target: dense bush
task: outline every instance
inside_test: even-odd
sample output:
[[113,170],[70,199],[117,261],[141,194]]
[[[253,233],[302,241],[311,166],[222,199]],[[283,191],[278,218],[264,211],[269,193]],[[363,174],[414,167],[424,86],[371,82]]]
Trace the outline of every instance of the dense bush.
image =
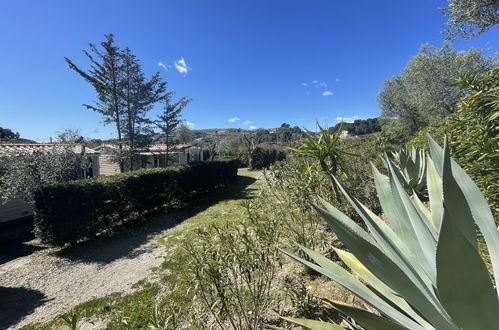
[[459,84],[466,88],[468,95],[460,100],[458,111],[444,119],[431,123],[428,127],[417,133],[410,143],[419,147],[424,147],[427,133],[433,136],[437,142],[442,142],[444,135],[449,135],[451,156],[457,161],[476,183],[484,194],[496,215],[499,211],[499,173],[498,169],[499,121],[499,67],[482,76],[469,75],[461,77]]
[[104,230],[120,224],[131,218],[137,217],[149,211],[187,199],[193,195],[209,191],[226,184],[237,177],[237,161],[214,161],[197,163],[187,166],[180,166],[165,168],[147,169],[106,177],[60,183],[44,186],[35,193],[35,234],[42,242],[52,245],[60,246],[66,243],[75,243],[81,239],[91,237]]
[[250,169],[260,169],[267,168],[276,161],[285,159],[285,153],[279,150],[273,146],[266,144],[260,144],[255,147],[251,153],[249,164]]

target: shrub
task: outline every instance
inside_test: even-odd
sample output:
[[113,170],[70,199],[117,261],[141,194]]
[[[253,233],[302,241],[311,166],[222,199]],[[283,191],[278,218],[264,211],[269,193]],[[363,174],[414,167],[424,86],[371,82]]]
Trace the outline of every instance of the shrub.
[[252,169],[260,169],[267,168],[276,161],[285,158],[285,154],[280,152],[274,147],[270,145],[266,144],[258,144],[254,149],[251,154],[249,162],[249,167]]
[[[340,302],[324,300],[333,308],[355,319],[363,328],[374,329],[456,329],[493,329],[499,322],[499,301],[493,279],[499,274],[499,232],[495,225],[492,213],[478,188],[462,168],[450,158],[447,142],[443,149],[430,137],[431,157],[428,157],[427,176],[427,187],[429,194],[429,208],[418,200],[416,195],[409,196],[402,185],[392,165],[388,162],[389,174],[388,179],[373,168],[378,193],[386,218],[386,222],[365,207],[341,186],[342,191],[364,221],[369,233],[323,199],[324,208],[315,207],[348,250],[335,249],[340,258],[353,274],[320,254],[304,247],[302,249],[313,262],[308,261],[289,253],[287,255],[335,281],[354,293],[380,313],[375,313]],[[493,271],[489,273],[479,253],[476,228],[480,228],[489,252]],[[293,322],[312,328],[337,328],[317,321],[287,319]]]
[[188,166],[179,166],[166,168],[144,169],[108,177],[104,177],[60,183],[44,186],[35,193],[35,234],[42,242],[56,246],[61,246],[67,243],[75,243],[82,238],[89,238],[108,228],[122,224],[126,220],[138,217],[153,210],[187,200],[191,196],[209,191],[233,181],[237,176],[237,161],[213,161],[196,163]]
[[467,172],[484,194],[496,215],[499,214],[499,177],[497,152],[499,141],[499,66],[493,70],[482,76],[464,75],[458,83],[467,89],[468,95],[460,100],[458,111],[442,120],[434,122],[415,136],[410,143],[422,148],[425,144],[426,134],[430,134],[437,141],[442,141],[445,134],[450,137],[450,154]]

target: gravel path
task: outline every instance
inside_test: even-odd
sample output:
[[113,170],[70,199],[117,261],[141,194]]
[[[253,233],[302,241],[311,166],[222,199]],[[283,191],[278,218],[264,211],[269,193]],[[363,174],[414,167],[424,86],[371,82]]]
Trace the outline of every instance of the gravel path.
[[98,239],[75,247],[61,250],[53,249],[44,249],[27,256],[21,257],[0,265],[0,329],[16,329],[32,322],[46,322],[61,313],[83,302],[115,292],[132,292],[132,285],[151,274],[151,269],[161,264],[164,253],[164,247],[157,245],[154,238],[158,234],[168,229],[182,221],[183,215],[174,213],[169,215],[159,215],[138,226],[131,226],[112,236]]

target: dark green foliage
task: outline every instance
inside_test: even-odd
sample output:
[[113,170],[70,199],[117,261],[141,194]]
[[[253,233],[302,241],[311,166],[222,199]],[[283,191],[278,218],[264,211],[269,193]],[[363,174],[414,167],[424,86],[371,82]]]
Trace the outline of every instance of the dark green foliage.
[[23,138],[21,138],[19,133],[15,132],[8,128],[0,127],[0,143],[36,143],[35,141]]
[[15,132],[8,128],[6,128],[0,127],[0,141],[5,141],[16,140],[20,138],[20,137],[19,133]]
[[109,228],[120,225],[125,221],[142,216],[143,214],[165,206],[184,201],[197,194],[209,191],[233,181],[237,176],[237,161],[213,161],[193,164],[189,166],[180,166],[165,168],[147,169],[106,177],[60,183],[44,186],[35,193],[35,234],[42,242],[56,246],[61,246],[67,243],[76,243],[79,239],[89,238]]
[[360,119],[356,120],[351,123],[339,123],[329,130],[333,133],[339,130],[346,130],[349,134],[354,136],[365,135],[375,133],[381,131],[381,127],[377,118],[369,118],[364,120]]
[[249,165],[250,169],[260,169],[267,168],[273,163],[278,160],[282,160],[286,157],[284,152],[278,150],[274,147],[270,145],[264,144],[259,144],[252,150]]

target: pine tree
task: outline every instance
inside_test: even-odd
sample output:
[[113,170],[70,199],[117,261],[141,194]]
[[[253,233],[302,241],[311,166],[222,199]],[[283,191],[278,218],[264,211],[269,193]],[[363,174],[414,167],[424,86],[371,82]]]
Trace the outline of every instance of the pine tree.
[[155,106],[153,105],[165,97],[166,83],[161,81],[159,73],[155,73],[150,80],[146,79],[138,59],[133,55],[128,47],[122,51],[123,71],[122,95],[124,104],[123,118],[124,122],[123,127],[123,136],[127,141],[129,154],[127,158],[129,161],[129,169],[133,171],[133,165],[136,154],[137,147],[141,147],[141,145],[137,145],[137,139],[140,134],[147,133],[148,126],[151,122],[147,117],[148,112]]
[[158,72],[148,80],[143,73],[140,63],[136,56],[132,54],[129,48],[121,49],[114,45],[114,38],[112,34],[105,35],[106,41],[101,43],[102,51],[93,44],[89,44],[90,51],[83,51],[91,63],[91,69],[87,71],[80,69],[70,59],[65,58],[70,68],[80,75],[93,86],[98,96],[98,100],[95,105],[83,104],[86,108],[97,112],[103,115],[105,125],[112,123],[116,126],[118,145],[117,158],[120,164],[121,171],[123,171],[126,164],[132,170],[137,147],[137,137],[146,132],[145,130],[151,122],[147,117],[148,112],[152,109],[155,103],[170,95],[166,92],[166,83],[162,82]]
[[171,104],[171,97],[172,93],[167,93],[164,98],[164,110],[162,114],[158,118],[155,122],[156,127],[159,128],[165,137],[166,153],[165,152],[166,161],[166,165],[168,166],[172,141],[175,130],[179,125],[181,123],[180,116],[181,111],[185,108],[190,101],[190,99],[183,97],[176,102]]

